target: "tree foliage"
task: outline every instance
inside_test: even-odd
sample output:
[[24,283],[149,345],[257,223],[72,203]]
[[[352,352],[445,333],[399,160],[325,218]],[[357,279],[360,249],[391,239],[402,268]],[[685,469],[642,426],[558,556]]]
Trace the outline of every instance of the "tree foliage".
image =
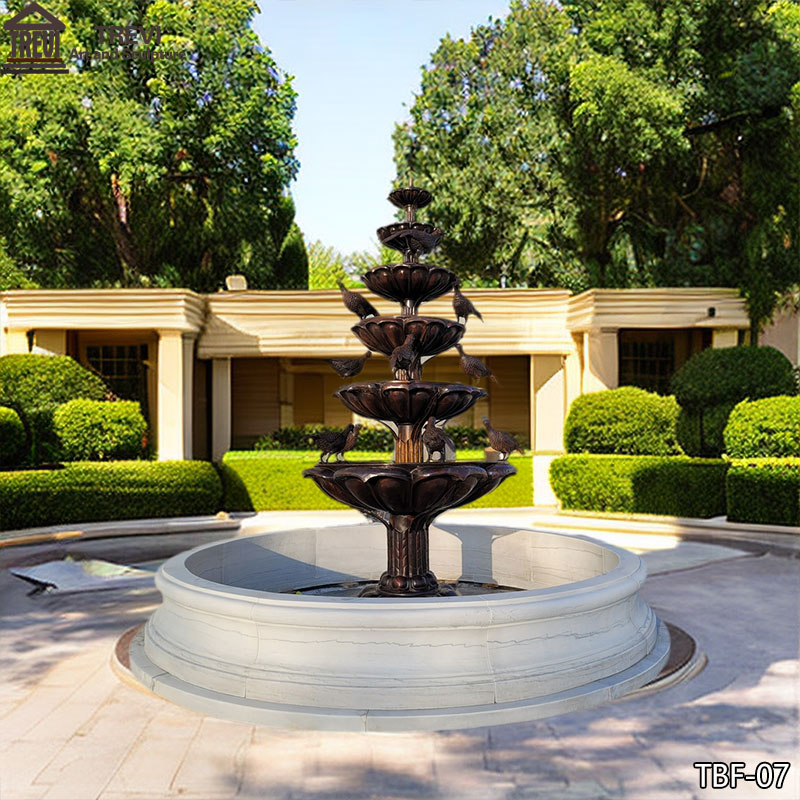
[[[7,250],[25,276],[43,286],[174,285],[214,291],[228,272],[245,273],[251,286],[271,289],[282,285],[281,249],[292,224],[293,207],[283,191],[297,171],[292,127],[296,96],[289,77],[282,73],[249,25],[256,10],[253,0],[232,0],[174,3],[163,0],[87,0],[78,5],[67,0],[51,0],[46,7],[66,24],[60,49],[70,68],[70,74],[0,76],[0,235],[5,237]],[[180,52],[180,59],[93,59],[84,56],[100,48],[95,25],[129,25],[132,21],[162,31],[158,48]],[[2,22],[21,9],[24,0],[9,0]],[[9,34],[0,27],[0,40],[6,49]]]
[[397,251],[376,244],[373,250],[356,251],[346,255],[341,253],[331,246],[326,246],[318,239],[308,245],[308,289],[330,289],[337,288],[337,281],[341,281],[345,286],[353,288],[362,287],[360,276],[369,270],[383,264],[399,262],[400,257]]
[[738,285],[747,298],[754,330],[771,316],[776,296],[800,277],[800,65],[800,5],[792,0],[603,0],[570,0],[559,5],[538,0],[515,0],[507,17],[474,29],[469,41],[444,38],[423,71],[421,87],[406,122],[395,129],[395,152],[399,180],[409,172],[436,195],[428,218],[447,229],[440,257],[468,280],[506,280],[515,285],[562,285],[571,288],[662,285]]

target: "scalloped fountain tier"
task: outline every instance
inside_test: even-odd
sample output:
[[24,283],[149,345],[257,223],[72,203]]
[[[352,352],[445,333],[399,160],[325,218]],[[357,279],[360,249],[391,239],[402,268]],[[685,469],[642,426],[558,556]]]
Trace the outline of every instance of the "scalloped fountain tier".
[[449,349],[459,342],[465,332],[465,325],[455,321],[414,315],[416,316],[385,316],[369,317],[350,328],[364,345],[373,351],[390,356],[395,349],[403,344],[409,333],[415,337],[418,354],[421,358],[427,358],[441,353]]

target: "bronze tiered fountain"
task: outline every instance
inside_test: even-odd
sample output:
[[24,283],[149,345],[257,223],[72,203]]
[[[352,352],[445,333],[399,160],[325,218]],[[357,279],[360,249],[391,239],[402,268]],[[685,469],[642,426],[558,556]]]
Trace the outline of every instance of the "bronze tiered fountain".
[[394,372],[394,381],[347,384],[335,394],[350,410],[363,417],[376,420],[391,428],[395,441],[393,462],[324,462],[304,471],[328,496],[383,523],[387,530],[388,564],[377,585],[364,591],[361,596],[392,597],[420,597],[452,595],[455,589],[439,582],[429,567],[428,526],[443,511],[470,503],[491,491],[517,470],[505,461],[489,462],[426,461],[422,436],[424,427],[432,416],[437,427],[471,408],[487,392],[476,386],[422,381],[423,362],[459,344],[466,327],[459,321],[419,315],[419,305],[453,290],[458,278],[446,268],[419,262],[419,255],[429,253],[440,241],[444,233],[432,225],[416,221],[416,210],[432,202],[430,192],[411,186],[390,192],[389,201],[405,211],[406,219],[378,229],[379,241],[403,254],[403,263],[378,266],[361,277],[373,294],[401,303],[400,315],[367,316],[351,329],[370,351],[389,356],[412,337],[415,359]]

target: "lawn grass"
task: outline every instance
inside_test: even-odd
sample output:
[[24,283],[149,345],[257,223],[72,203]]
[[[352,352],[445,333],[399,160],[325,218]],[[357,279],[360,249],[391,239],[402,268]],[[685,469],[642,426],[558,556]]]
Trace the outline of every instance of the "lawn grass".
[[[314,510],[347,508],[326,496],[312,480],[302,477],[302,471],[319,463],[319,451],[277,451],[230,451],[223,458],[221,469],[225,490],[223,505],[227,511],[258,510]],[[507,479],[493,492],[466,507],[516,507],[532,505],[532,459],[529,453],[524,456],[515,453],[510,460],[517,469],[517,475]],[[352,451],[347,454],[347,460],[354,463],[368,461],[391,462],[390,452]],[[457,457],[458,461],[484,461],[484,450],[460,450]]]

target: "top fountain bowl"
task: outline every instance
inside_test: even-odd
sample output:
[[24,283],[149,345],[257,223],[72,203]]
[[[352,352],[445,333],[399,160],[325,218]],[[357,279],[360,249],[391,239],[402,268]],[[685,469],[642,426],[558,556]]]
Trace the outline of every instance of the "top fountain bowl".
[[414,334],[416,341],[416,351],[420,357],[429,357],[443,352],[459,342],[465,331],[465,325],[451,320],[418,316],[400,317],[379,316],[364,318],[351,329],[365,346],[371,350],[390,356],[395,349],[401,345],[409,334]]
[[409,301],[415,307],[424,302],[432,300],[450,291],[456,283],[457,279],[453,273],[442,267],[417,264],[395,264],[379,266],[369,271],[362,276],[363,283],[376,295],[399,302]]

